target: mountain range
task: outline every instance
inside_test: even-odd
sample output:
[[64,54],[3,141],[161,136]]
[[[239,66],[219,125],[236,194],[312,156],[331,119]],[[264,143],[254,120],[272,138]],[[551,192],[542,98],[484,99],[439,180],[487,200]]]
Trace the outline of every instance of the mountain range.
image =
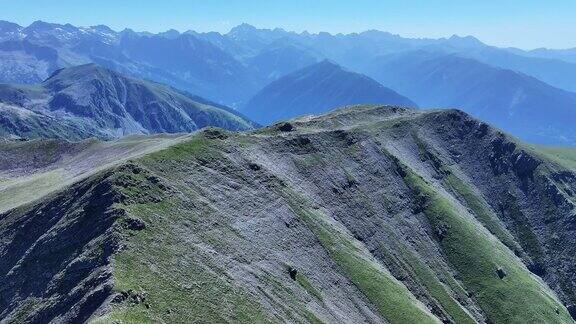
[[175,322],[432,323],[572,323],[576,315],[576,221],[576,150],[529,146],[458,110],[422,110],[373,105],[348,107],[323,115],[292,120],[254,131],[240,133],[211,128],[189,135],[133,136],[114,141],[88,140],[74,143],[58,140],[0,141],[0,319],[4,322]]
[[409,53],[386,55],[366,63],[365,71],[384,85],[406,95],[422,107],[446,107],[459,108],[510,133],[530,142],[552,144],[576,145],[576,130],[572,126],[576,121],[576,94],[553,87],[535,78],[519,72],[491,66],[472,59],[426,51],[415,51]]
[[[566,126],[576,122],[573,118],[574,104],[572,91],[576,90],[576,65],[572,50],[551,50],[541,49],[530,51],[489,46],[471,36],[434,39],[406,38],[375,30],[352,34],[304,33],[289,32],[282,29],[259,29],[247,24],[240,25],[223,34],[215,32],[202,33],[193,31],[180,32],[173,30],[157,34],[129,30],[115,31],[106,26],[80,27],[38,21],[26,27],[7,22],[0,22],[0,82],[15,84],[36,84],[42,82],[58,69],[93,63],[131,77],[159,82],[241,111],[247,111],[249,102],[253,103],[265,88],[286,76],[327,59],[348,71],[367,75],[423,108],[456,107],[484,119],[525,140],[558,145],[574,145],[576,140],[573,130]],[[402,62],[403,66],[386,66],[393,61]],[[276,102],[275,106],[286,106],[289,102]],[[298,113],[314,113],[316,108]],[[492,82],[490,78],[498,75],[499,79]],[[359,97],[364,100],[352,103],[371,102]]]
[[271,83],[255,95],[241,111],[251,119],[263,125],[308,114],[321,114],[338,107],[357,104],[373,104],[384,103],[407,107],[417,107],[417,105],[409,99],[383,86],[374,80],[361,74],[348,71],[330,61],[324,61],[293,72]]
[[93,64],[89,64],[59,70],[38,85],[0,85],[0,137],[9,138],[60,138],[70,140],[75,140],[93,137],[108,139],[134,134],[168,133],[189,132],[208,126],[215,126],[232,130],[247,130],[257,126],[231,109],[166,86],[125,76]]
[[81,27],[37,21],[26,27],[0,20],[0,323],[543,323],[576,323],[576,147],[576,110],[576,50],[493,48],[470,36],[435,39],[407,38],[375,30],[352,34],[298,33],[243,24],[225,33],[169,30],[158,34],[130,30],[116,31],[106,26]]

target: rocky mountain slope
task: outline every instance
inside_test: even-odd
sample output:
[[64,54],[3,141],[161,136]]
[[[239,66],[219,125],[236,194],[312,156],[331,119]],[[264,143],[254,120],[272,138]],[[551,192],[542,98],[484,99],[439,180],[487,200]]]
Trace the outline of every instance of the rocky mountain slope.
[[320,114],[328,111],[336,107],[355,104],[386,104],[416,107],[416,104],[409,99],[383,86],[367,76],[349,71],[330,61],[322,61],[322,62],[306,67],[281,78],[267,86],[255,95],[241,111],[260,124],[269,124],[281,120],[308,114]]
[[[305,118],[242,134],[210,129],[173,142],[156,141],[160,146],[142,144],[148,151],[108,165],[94,160],[100,171],[80,176],[57,192],[37,194],[36,199],[0,213],[0,318],[9,323],[54,321],[135,322],[262,322],[481,323],[538,322],[571,323],[576,301],[575,253],[576,153],[568,149],[529,147],[457,110],[423,111],[385,106],[356,106],[312,118]],[[48,145],[41,141],[1,144],[1,185],[25,175],[82,162],[80,145],[52,142],[53,150],[25,149],[31,145]],[[23,166],[17,161],[35,161]]]
[[525,140],[536,143],[571,145],[576,145],[576,131],[571,125],[576,122],[576,94],[556,88],[527,75],[509,70],[494,67],[472,60],[452,55],[447,55],[424,51],[417,51],[398,55],[383,56],[369,63],[365,68],[369,75],[386,86],[410,97],[422,108],[451,107],[461,109],[512,134]]
[[156,83],[130,78],[92,64],[59,70],[39,85],[32,86],[10,85],[0,85],[0,137],[9,138],[19,137],[28,138],[60,138],[74,140],[91,137],[107,139],[132,134],[166,133],[189,132],[207,126],[216,126],[232,130],[244,130],[253,128],[254,124],[231,109]]

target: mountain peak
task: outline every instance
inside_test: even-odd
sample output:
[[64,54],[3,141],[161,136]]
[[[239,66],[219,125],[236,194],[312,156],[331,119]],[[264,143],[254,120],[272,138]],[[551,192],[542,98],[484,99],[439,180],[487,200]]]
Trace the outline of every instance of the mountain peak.
[[87,64],[60,69],[56,71],[42,83],[48,88],[55,89],[59,89],[64,86],[74,83],[75,84],[80,84],[93,81],[94,80],[101,79],[112,76],[118,76],[119,74],[113,71],[93,63]]
[[23,28],[19,25],[8,21],[0,20],[0,32],[3,32],[17,30],[21,29]]
[[346,70],[339,65],[328,59],[291,73],[271,83],[254,96],[244,109],[245,113],[259,123],[266,124],[303,115],[323,113],[332,109],[355,104],[388,104],[411,107],[417,107],[412,101],[385,87],[376,81],[364,75]]
[[[34,106],[35,112],[42,111],[42,117],[36,116],[24,121],[20,115],[13,116],[18,127],[10,127],[9,133],[21,137],[59,137],[73,140],[95,136],[108,139],[130,134],[167,133],[188,132],[207,126],[214,126],[231,130],[243,130],[252,128],[254,124],[229,108],[214,104],[206,100],[160,84],[126,76],[95,64],[87,64],[59,70],[40,84],[24,89],[8,85],[0,93],[1,101],[17,107],[18,111],[25,112],[30,111],[24,103],[40,96],[46,99]],[[38,122],[38,118],[45,118],[47,122]],[[6,125],[2,119],[0,130]],[[12,93],[19,93],[15,100]],[[0,131],[0,138],[5,134]]]
[[98,32],[111,33],[115,33],[115,31],[106,25],[101,24],[99,25],[91,26],[92,29],[98,31]]
[[53,23],[49,23],[41,20],[36,20],[38,21],[35,21],[27,27],[26,28],[26,29],[31,30],[35,30],[39,31],[48,30],[56,27],[60,27],[64,25],[62,25]]
[[462,37],[455,34],[448,39],[449,43],[453,45],[467,47],[481,47],[486,45],[483,43],[475,37],[473,36],[466,36]]
[[[164,37],[170,39],[175,39],[182,35],[180,32],[174,29],[170,29],[166,31],[158,34],[158,36]],[[186,32],[185,34],[187,34]]]
[[340,65],[333,61],[329,59],[325,59],[320,62],[314,65],[314,66],[319,67],[326,67],[338,69],[343,69]]
[[228,34],[232,34],[243,33],[252,32],[259,31],[257,30],[259,29],[254,26],[247,23],[243,23],[233,28],[232,28]]

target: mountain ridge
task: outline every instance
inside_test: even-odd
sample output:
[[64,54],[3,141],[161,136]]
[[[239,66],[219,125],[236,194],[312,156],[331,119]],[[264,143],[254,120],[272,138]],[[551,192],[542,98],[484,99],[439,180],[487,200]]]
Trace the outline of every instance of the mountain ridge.
[[377,103],[417,107],[411,100],[383,86],[374,80],[364,75],[346,70],[332,61],[325,60],[296,71],[273,82],[255,95],[241,111],[261,124],[267,124],[301,115],[324,113],[335,107],[358,104],[366,104]]
[[203,127],[212,125],[235,130],[244,130],[256,126],[231,109],[159,84],[127,77],[94,64],[89,64],[76,67],[58,70],[38,86],[19,86],[3,85],[0,89],[0,101],[5,115],[0,126],[4,137],[57,137],[71,139],[79,139],[91,137],[112,138],[124,135],[135,134],[189,132]]
[[[165,148],[117,163],[74,183],[71,187],[0,214],[0,233],[11,240],[0,242],[0,279],[1,285],[0,316],[22,321],[39,319],[113,321],[173,321],[201,319],[212,321],[391,322],[485,322],[532,321],[571,323],[568,307],[574,309],[574,261],[565,257],[573,254],[575,237],[570,213],[575,210],[576,169],[557,164],[546,153],[519,142],[458,110],[425,111],[374,105],[335,110],[326,115],[297,119],[248,133],[236,133],[213,129],[203,130]],[[57,260],[48,262],[42,250],[59,251]],[[70,237],[71,232],[93,228],[87,235]]]
[[[458,100],[440,102],[442,107],[449,106],[470,110],[469,105],[493,105],[484,109],[500,115],[488,121],[506,120],[510,104],[529,112],[535,105],[550,111],[551,119],[562,120],[571,101],[566,93],[551,98],[552,87],[569,91],[576,85],[576,64],[540,51],[532,52],[490,46],[471,36],[453,36],[439,39],[409,38],[374,30],[358,33],[342,34],[295,32],[278,29],[260,29],[253,26],[244,25],[228,33],[187,31],[182,33],[173,31],[157,34],[133,31],[128,29],[118,32],[104,26],[76,27],[69,24],[55,24],[38,22],[27,27],[22,27],[6,24],[8,32],[0,32],[0,79],[5,82],[35,84],[45,79],[56,69],[90,63],[96,63],[126,75],[163,83],[235,109],[242,109],[252,97],[269,84],[310,64],[329,59],[354,72],[366,74],[416,101],[417,96],[401,89],[404,78],[400,76],[393,80],[375,77],[376,70],[366,67],[367,63],[392,55],[409,57],[414,51],[427,51],[440,55],[453,55],[487,65],[476,78],[484,78],[487,70],[502,68],[536,78],[550,86],[532,86],[541,89],[542,94],[525,96],[523,91],[529,81],[527,77],[512,77],[511,73],[502,76],[515,83],[494,89],[489,83],[476,88],[453,84],[444,88],[448,93],[463,90]],[[535,118],[528,127],[512,121],[515,127],[505,129],[524,139],[559,145],[574,145],[574,136],[570,130],[555,131],[556,124],[539,125],[534,137],[525,137],[540,120]],[[503,104],[488,99],[492,93],[513,92],[515,87],[517,93],[505,93],[506,100],[516,102]],[[442,65],[434,73],[451,75],[459,66]],[[465,80],[471,84],[477,84],[476,80]],[[427,87],[421,92],[429,92]]]
[[383,84],[412,98],[422,107],[430,108],[443,107],[457,107],[500,128],[521,138],[536,143],[574,145],[575,135],[569,125],[572,120],[576,121],[575,109],[576,103],[576,94],[556,88],[526,74],[506,69],[489,66],[478,61],[454,55],[448,55],[425,51],[416,51],[399,55],[392,55],[380,57],[367,65],[364,70],[369,71],[369,75]]

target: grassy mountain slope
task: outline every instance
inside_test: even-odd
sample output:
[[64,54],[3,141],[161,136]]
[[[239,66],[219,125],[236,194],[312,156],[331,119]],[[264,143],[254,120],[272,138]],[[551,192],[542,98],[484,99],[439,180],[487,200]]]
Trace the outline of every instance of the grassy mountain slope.
[[166,133],[189,132],[207,126],[216,126],[232,130],[243,130],[254,128],[252,123],[229,108],[224,107],[159,84],[127,77],[95,65],[89,64],[60,70],[39,85],[31,86],[0,85],[0,110],[3,114],[0,118],[0,137],[59,138],[74,140],[95,137],[107,139],[132,134]]
[[[226,322],[441,322],[572,322],[567,307],[574,304],[574,219],[575,170],[539,149],[525,146],[458,111],[422,111],[382,106],[357,106],[248,133],[234,133],[208,128],[172,146],[109,167],[37,202],[18,207],[0,215],[0,282],[7,283],[0,286],[0,316],[11,322],[51,318],[68,321],[90,319],[96,322]],[[69,239],[76,230],[84,233]]]
[[75,143],[71,143],[54,140],[36,140],[27,142],[13,141],[0,141],[0,150],[4,153],[0,157],[0,212],[4,212],[15,207],[32,201],[37,198],[59,190],[90,175],[124,162],[129,159],[163,148],[186,139],[186,135],[157,135],[148,137],[138,136],[130,136],[114,142],[101,142],[93,139]]

